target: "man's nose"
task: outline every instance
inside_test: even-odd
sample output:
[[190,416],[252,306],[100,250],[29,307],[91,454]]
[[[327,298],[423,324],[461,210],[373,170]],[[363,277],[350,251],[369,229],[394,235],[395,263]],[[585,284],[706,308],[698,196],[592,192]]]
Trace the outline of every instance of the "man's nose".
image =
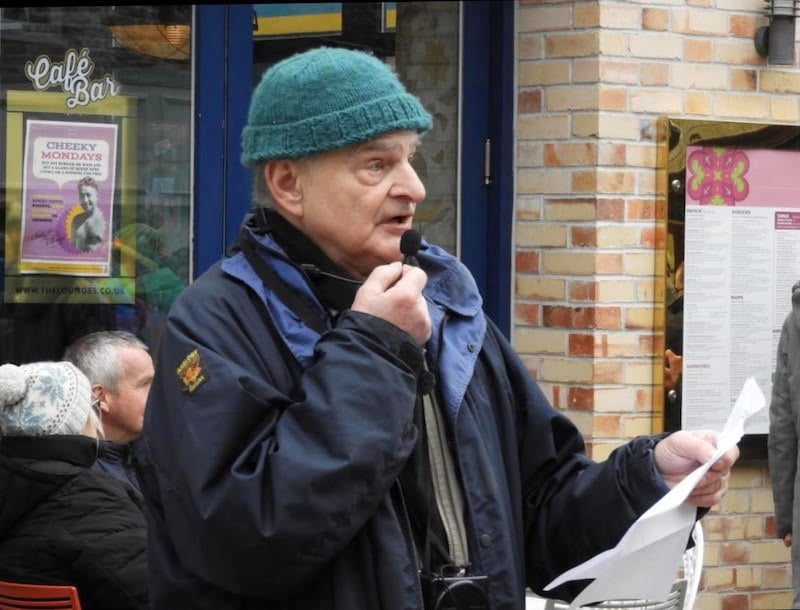
[[425,199],[426,192],[425,187],[416,171],[409,162],[405,162],[399,169],[399,173],[394,184],[390,195],[394,197],[405,197],[417,204]]

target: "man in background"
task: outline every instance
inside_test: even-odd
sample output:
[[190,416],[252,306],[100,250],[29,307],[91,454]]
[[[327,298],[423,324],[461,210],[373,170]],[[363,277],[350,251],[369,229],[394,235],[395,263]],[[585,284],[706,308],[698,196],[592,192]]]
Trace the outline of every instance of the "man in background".
[[139,484],[133,465],[133,451],[132,444],[141,434],[147,397],[154,374],[153,362],[146,344],[133,334],[126,331],[96,331],[78,339],[65,350],[64,359],[76,365],[90,379],[94,406],[99,411],[104,433],[95,467],[106,471],[130,485],[139,494]]
[[794,596],[792,608],[800,609],[800,545],[793,545],[793,531],[796,524],[800,529],[800,517],[797,480],[798,466],[798,419],[800,415],[800,387],[798,383],[800,368],[800,281],[792,286],[792,310],[784,319],[777,350],[769,417],[768,457],[775,511],[776,534],[791,551]]

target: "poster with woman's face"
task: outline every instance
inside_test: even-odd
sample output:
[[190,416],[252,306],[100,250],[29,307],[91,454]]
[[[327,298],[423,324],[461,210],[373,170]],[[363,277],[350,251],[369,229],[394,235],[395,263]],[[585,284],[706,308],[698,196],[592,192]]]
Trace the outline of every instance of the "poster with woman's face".
[[41,273],[86,276],[109,276],[112,247],[111,235],[117,140],[117,125],[111,124],[29,120],[26,126],[23,177],[20,252],[20,273]]

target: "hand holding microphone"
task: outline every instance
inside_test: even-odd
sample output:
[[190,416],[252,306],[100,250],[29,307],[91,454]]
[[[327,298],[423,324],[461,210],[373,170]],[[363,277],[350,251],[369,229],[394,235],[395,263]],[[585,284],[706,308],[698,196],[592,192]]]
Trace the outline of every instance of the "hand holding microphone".
[[415,255],[421,243],[421,236],[415,230],[409,230],[401,236],[400,249],[404,256],[403,264],[397,262],[376,267],[358,291],[351,309],[355,311],[360,311],[384,319],[410,334],[421,346],[431,337],[431,323],[427,304],[422,294],[428,276],[420,269]]

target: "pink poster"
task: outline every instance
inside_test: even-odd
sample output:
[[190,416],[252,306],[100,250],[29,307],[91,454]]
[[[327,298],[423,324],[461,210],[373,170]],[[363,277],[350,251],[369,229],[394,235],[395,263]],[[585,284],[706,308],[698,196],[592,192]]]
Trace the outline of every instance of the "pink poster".
[[111,236],[117,142],[117,125],[111,124],[28,120],[26,128],[22,197],[22,220],[20,250],[20,272],[30,274],[52,274],[109,277],[112,243]]
[[688,146],[687,151],[686,206],[707,205],[780,208],[793,208],[799,205],[798,194],[797,171],[800,166],[800,151]]

